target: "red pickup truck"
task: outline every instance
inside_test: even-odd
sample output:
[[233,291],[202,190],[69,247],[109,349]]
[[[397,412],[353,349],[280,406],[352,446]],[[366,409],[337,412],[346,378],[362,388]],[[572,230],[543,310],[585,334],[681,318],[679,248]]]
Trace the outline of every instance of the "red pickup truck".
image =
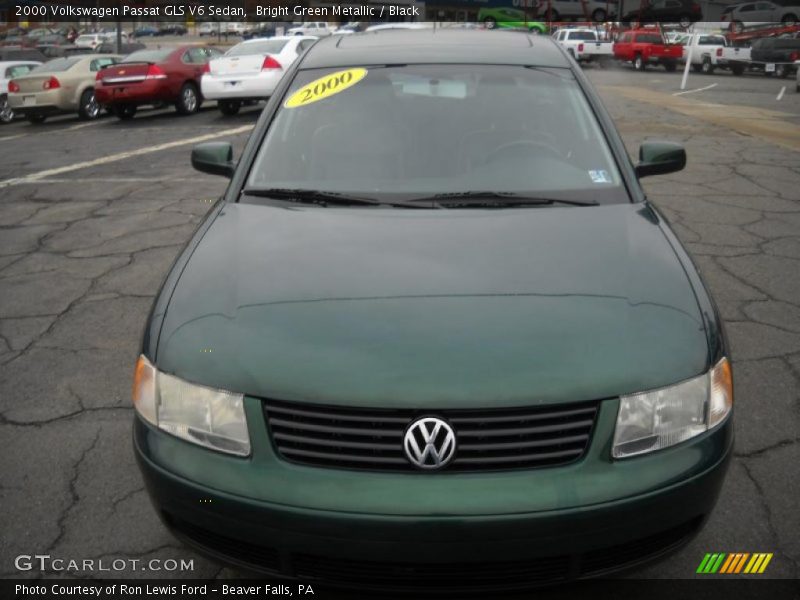
[[623,32],[613,46],[614,57],[619,60],[633,63],[634,69],[640,71],[644,71],[648,64],[662,64],[666,70],[671,72],[676,70],[678,61],[682,58],[683,48],[679,44],[667,44],[659,31],[651,30],[634,30]]

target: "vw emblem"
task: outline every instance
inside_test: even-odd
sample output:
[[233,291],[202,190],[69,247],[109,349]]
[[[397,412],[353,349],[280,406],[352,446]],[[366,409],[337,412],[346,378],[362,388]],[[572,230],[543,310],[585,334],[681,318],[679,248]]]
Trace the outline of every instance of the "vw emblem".
[[406,455],[410,462],[421,469],[439,469],[448,464],[454,458],[456,447],[456,440],[454,432],[450,425],[443,420],[435,417],[422,417],[411,423],[404,436],[404,447]]

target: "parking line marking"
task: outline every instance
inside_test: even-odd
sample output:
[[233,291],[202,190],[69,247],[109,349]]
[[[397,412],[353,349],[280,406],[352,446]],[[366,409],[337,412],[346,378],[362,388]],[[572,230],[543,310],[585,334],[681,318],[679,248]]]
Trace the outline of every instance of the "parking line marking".
[[714,83],[713,84],[700,88],[696,89],[678,92],[672,94],[673,96],[677,96],[694,93],[707,90],[715,87],[719,84]]
[[23,137],[27,134],[19,134],[15,135],[8,136],[2,137],[0,137],[0,141],[5,141],[15,139],[22,137]]
[[785,92],[786,88],[786,86],[783,86],[778,94],[776,98],[777,101],[780,101],[782,98]]
[[51,176],[106,164],[177,147],[201,142],[229,135],[234,135],[252,130],[255,125],[246,125],[241,127],[224,130],[213,133],[178,140],[140,149],[115,154],[92,160],[46,170],[20,177],[0,181],[0,189],[23,183],[37,182]]

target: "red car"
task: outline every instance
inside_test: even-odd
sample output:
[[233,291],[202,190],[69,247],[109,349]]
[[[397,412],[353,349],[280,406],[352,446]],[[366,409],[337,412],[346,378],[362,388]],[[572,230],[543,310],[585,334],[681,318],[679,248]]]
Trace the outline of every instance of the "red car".
[[643,71],[648,64],[662,64],[667,71],[676,71],[678,61],[683,57],[683,47],[677,44],[667,44],[659,31],[651,29],[625,31],[613,45],[613,54],[616,59],[627,62],[631,62],[636,70]]
[[192,114],[198,110],[202,102],[200,81],[209,61],[222,55],[221,51],[205,46],[181,46],[176,48],[140,50],[129,55],[121,62],[97,72],[95,94],[98,103],[111,109],[119,119],[131,119],[140,105],[159,105],[173,102],[179,114]]

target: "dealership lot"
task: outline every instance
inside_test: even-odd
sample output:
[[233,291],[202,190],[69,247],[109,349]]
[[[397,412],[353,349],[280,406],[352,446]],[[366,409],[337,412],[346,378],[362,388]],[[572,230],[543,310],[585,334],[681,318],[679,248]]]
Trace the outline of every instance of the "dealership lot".
[[[162,278],[185,241],[225,187],[225,180],[192,172],[187,158],[192,144],[207,140],[230,140],[239,153],[258,114],[258,107],[224,118],[211,104],[196,116],[180,118],[170,109],[144,112],[128,123],[109,118],[84,124],[72,117],[54,118],[38,128],[21,121],[0,129],[0,423],[5,451],[0,461],[0,495],[5,509],[0,517],[0,575],[20,575],[13,567],[17,555],[47,554],[64,559],[128,560],[113,576],[236,576],[183,548],[160,525],[147,500],[131,449],[130,381],[143,323]],[[800,97],[789,81],[762,77],[690,76],[687,94],[677,95],[680,73],[586,68],[617,123],[631,154],[645,138],[667,138],[685,143],[690,161],[685,171],[644,181],[651,198],[666,214],[703,273],[727,323],[732,345],[736,382],[737,451],[718,506],[702,535],[670,559],[633,574],[652,578],[692,576],[705,552],[774,552],[766,577],[798,577],[800,516],[796,513],[800,382]],[[195,559],[193,572],[141,571],[146,560]]]

